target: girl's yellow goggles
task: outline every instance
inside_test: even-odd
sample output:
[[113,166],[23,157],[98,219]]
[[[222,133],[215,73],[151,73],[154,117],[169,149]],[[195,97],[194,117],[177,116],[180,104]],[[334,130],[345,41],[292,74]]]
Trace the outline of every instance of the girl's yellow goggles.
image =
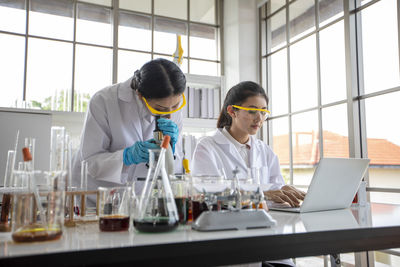
[[271,112],[266,109],[250,108],[240,106],[236,105],[231,105],[235,108],[243,110],[246,110],[249,114],[254,115],[260,112],[261,115],[266,118],[270,115]]
[[151,112],[154,114],[163,115],[171,114],[176,112],[182,109],[186,104],[186,99],[183,93],[182,94],[182,105],[178,108],[174,110],[166,112],[160,111],[157,110],[153,108],[148,104],[147,100],[143,97],[142,98],[145,104],[150,111]]

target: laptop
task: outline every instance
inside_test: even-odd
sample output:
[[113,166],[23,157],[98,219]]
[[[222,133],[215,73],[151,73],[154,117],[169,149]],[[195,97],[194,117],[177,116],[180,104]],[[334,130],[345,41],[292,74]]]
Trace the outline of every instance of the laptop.
[[319,163],[313,175],[313,177],[307,193],[301,206],[296,208],[290,207],[284,207],[280,204],[275,204],[269,205],[269,210],[275,210],[291,212],[309,212],[342,209],[349,208],[355,195],[358,190],[360,183],[366,172],[370,161],[369,159],[349,158],[322,158]]

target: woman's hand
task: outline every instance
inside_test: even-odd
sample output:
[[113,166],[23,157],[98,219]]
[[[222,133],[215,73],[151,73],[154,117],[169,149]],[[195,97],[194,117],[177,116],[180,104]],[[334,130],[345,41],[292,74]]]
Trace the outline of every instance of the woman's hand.
[[267,191],[264,193],[268,200],[271,200],[277,203],[287,204],[288,206],[295,207],[299,207],[300,203],[300,201],[304,200],[305,192],[301,191],[290,185],[286,185],[281,188],[281,190],[273,190]]

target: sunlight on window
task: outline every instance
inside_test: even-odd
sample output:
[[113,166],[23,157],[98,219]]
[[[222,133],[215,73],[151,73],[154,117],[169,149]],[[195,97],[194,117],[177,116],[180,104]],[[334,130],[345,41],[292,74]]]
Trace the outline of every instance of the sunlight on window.
[[287,70],[287,51],[288,50],[284,49],[274,54],[270,57],[271,65],[271,91],[270,100],[272,108],[271,109],[272,115],[274,116],[287,113],[288,111],[288,93]]
[[76,60],[75,83],[75,93],[78,94],[77,105],[77,111],[84,111],[84,103],[88,100],[88,96],[91,97],[95,93],[112,83],[112,49],[93,47],[82,45],[77,45],[76,50]]
[[0,106],[7,107],[15,107],[16,100],[20,101],[22,100],[23,86],[24,66],[25,44],[25,38],[6,34],[0,34],[0,82],[1,86],[0,95],[1,93],[0,102]]
[[290,37],[290,41],[292,42],[308,34],[315,30],[315,5],[314,7],[315,1],[313,0],[304,0],[300,1],[296,1],[289,5]]
[[111,14],[111,10],[105,7],[100,7],[94,6],[78,3],[77,6],[78,14],[77,14],[76,37],[76,41],[81,42],[112,46],[112,37]]
[[217,60],[217,55],[216,28],[212,27],[197,25],[191,25],[190,30],[190,56],[192,57],[204,59]]
[[322,104],[325,104],[346,99],[346,77],[345,54],[344,31],[344,26],[343,21],[341,21],[325,29],[320,32],[320,51],[321,85],[321,100]]
[[317,93],[317,78],[316,55],[316,51],[315,34],[295,44],[291,47],[290,54],[291,59],[290,64],[291,82],[290,80],[291,90],[292,112],[317,106],[318,102]]
[[32,12],[31,10],[30,14],[29,33],[33,35],[48,37],[59,39],[72,40],[73,38],[73,19],[67,17],[59,16],[37,12]]
[[50,110],[58,110],[69,111],[69,101],[71,88],[72,70],[72,44],[68,43],[31,38],[30,37],[28,44],[28,57],[27,80],[27,100],[32,102],[33,106],[43,109]]
[[22,2],[17,6],[20,8],[12,8],[0,5],[0,30],[19,33],[25,33],[26,17],[26,10],[22,9],[24,8],[24,1],[15,1],[18,2]]
[[363,51],[364,77],[365,93],[369,93],[393,87],[400,85],[398,36],[397,21],[396,1],[390,0],[383,0],[367,8],[361,13],[362,19],[362,33],[363,38],[362,43]]
[[218,76],[219,74],[219,63],[209,62],[205,61],[195,60],[191,59],[189,65],[190,63],[190,73],[195,74],[207,75],[214,76]]
[[151,60],[151,54],[143,53],[139,53],[127,51],[119,50],[118,55],[118,82],[122,82],[128,79],[134,75],[134,72],[142,67],[142,65]]
[[151,51],[152,47],[151,46],[152,33],[151,32],[151,17],[137,15],[125,12],[120,12],[120,16],[118,32],[118,47],[146,51]]

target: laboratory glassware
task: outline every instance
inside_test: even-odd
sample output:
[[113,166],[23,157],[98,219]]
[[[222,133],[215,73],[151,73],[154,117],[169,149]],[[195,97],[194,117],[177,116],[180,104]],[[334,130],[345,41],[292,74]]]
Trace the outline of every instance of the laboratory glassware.
[[166,134],[161,145],[161,151],[154,149],[149,149],[149,169],[140,199],[139,208],[134,223],[135,228],[139,231],[148,232],[163,232],[175,229],[179,223],[179,219],[177,209],[171,187],[165,167],[165,154],[171,138]]
[[99,229],[102,231],[125,231],[129,229],[131,208],[130,209],[131,202],[131,198],[132,188],[129,186],[123,186],[121,187],[113,187],[109,188],[99,187],[99,216]]

